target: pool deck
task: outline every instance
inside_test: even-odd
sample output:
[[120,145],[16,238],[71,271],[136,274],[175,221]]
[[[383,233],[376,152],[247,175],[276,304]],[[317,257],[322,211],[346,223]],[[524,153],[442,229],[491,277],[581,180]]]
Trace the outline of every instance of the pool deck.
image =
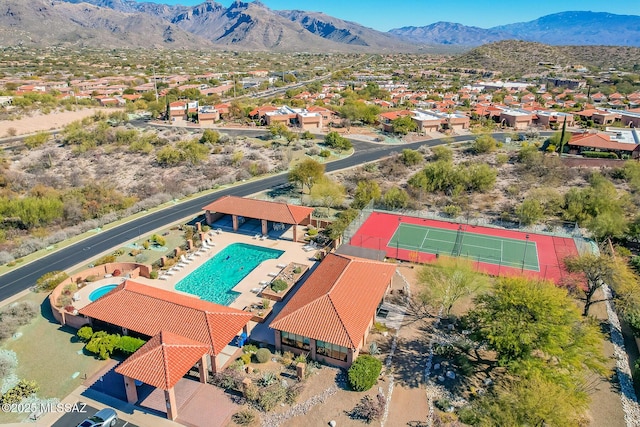
[[[283,269],[277,265],[287,265],[292,262],[313,266],[317,261],[313,258],[315,251],[306,252],[303,248],[304,244],[290,241],[270,238],[265,240],[255,239],[251,236],[227,231],[220,233],[209,237],[216,245],[199,256],[194,256],[191,262],[173,275],[166,277],[166,280],[141,278],[134,279],[141,283],[159,288],[192,296],[197,296],[176,290],[175,286],[178,282],[203,264],[210,258],[232,243],[243,243],[285,251],[279,258],[266,260],[259,265],[231,290],[241,293],[229,306],[242,310],[249,305],[261,303],[262,298],[252,291],[263,286],[261,282],[270,281],[275,277],[272,277]],[[92,283],[91,289],[87,293],[96,288]],[[110,283],[115,283],[112,278]]]

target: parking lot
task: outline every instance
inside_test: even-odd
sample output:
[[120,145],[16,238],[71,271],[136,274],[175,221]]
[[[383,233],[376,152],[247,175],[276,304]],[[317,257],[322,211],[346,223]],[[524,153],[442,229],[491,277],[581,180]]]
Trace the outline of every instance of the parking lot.
[[[87,418],[88,418],[95,414],[99,410],[88,405],[83,408],[85,412],[74,412],[66,413],[65,415],[52,425],[52,427],[75,427]],[[138,427],[135,425],[127,422],[123,420],[118,420],[115,425],[117,427]],[[80,408],[83,406],[79,404]]]

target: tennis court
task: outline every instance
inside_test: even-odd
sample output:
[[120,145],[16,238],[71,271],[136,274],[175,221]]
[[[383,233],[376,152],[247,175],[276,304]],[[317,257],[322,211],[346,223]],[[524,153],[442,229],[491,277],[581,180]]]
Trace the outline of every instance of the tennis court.
[[534,271],[540,271],[540,266],[536,242],[529,239],[527,234],[523,240],[479,234],[468,231],[466,226],[461,225],[455,230],[443,229],[426,226],[405,223],[401,223],[398,227],[388,243],[388,247],[428,253],[436,255],[446,255],[458,257],[465,257],[475,261]]
[[563,259],[579,254],[573,238],[548,235],[511,229],[507,229],[452,222],[377,211],[373,211],[349,239],[349,245],[386,252],[387,257],[413,263],[426,263],[433,262],[440,256],[466,257],[472,261],[476,269],[495,276],[521,275],[553,281],[559,283],[569,275],[564,266]]

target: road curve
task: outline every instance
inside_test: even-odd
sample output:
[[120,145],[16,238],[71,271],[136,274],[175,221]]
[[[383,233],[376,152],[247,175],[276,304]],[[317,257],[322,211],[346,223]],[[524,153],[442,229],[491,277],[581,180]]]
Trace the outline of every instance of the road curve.
[[[0,276],[0,302],[34,285],[39,277],[52,270],[65,270],[81,262],[96,257],[101,253],[157,229],[189,216],[195,216],[202,213],[202,207],[217,198],[225,195],[244,196],[269,189],[287,182],[286,173],[235,186],[177,204],[102,232],[20,267]],[[443,144],[442,138],[399,145],[384,145],[352,140],[355,151],[352,156],[326,164],[326,172],[332,172],[374,161],[406,148],[414,149],[425,145],[430,147]],[[455,136],[454,141],[469,140],[471,136]],[[540,134],[546,136],[552,132],[544,132]],[[499,138],[505,134],[498,134],[494,137]]]

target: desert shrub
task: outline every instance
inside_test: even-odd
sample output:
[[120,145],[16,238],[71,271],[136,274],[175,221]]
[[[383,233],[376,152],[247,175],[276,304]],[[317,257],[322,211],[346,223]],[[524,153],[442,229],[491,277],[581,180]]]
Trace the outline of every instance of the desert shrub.
[[113,334],[113,335],[103,331],[99,331],[94,333],[89,342],[85,346],[86,350],[95,354],[101,359],[104,360],[108,359],[111,355],[116,347],[117,344],[121,336]]
[[299,274],[303,271],[302,270],[300,267],[296,267],[293,269],[293,273],[295,274]]
[[370,389],[376,383],[382,368],[382,363],[374,357],[369,355],[360,355],[348,370],[348,380],[352,389],[356,391],[365,391]]
[[268,387],[272,385],[277,381],[277,377],[274,372],[268,371],[266,371],[258,381],[259,385],[262,387]]
[[254,383],[250,383],[245,387],[243,389],[243,395],[248,401],[253,402],[257,402],[259,398],[260,394],[260,390],[258,386]]
[[241,390],[242,384],[244,377],[241,371],[233,369],[227,369],[222,372],[215,373],[213,377],[213,383],[217,386],[226,390]]
[[496,162],[498,165],[502,165],[506,164],[509,160],[509,156],[505,153],[499,153],[497,154],[496,155]]
[[323,149],[317,154],[321,157],[326,158],[330,157],[331,153],[330,150],[326,149]]
[[302,392],[304,388],[304,383],[300,382],[297,382],[286,388],[285,403],[292,405],[295,403]]
[[255,419],[255,415],[252,411],[248,410],[243,410],[236,413],[232,415],[232,420],[235,424],[243,426],[247,426],[253,423]]
[[460,206],[456,205],[447,205],[443,208],[443,212],[450,217],[454,218],[460,215],[461,211],[461,210]]
[[3,340],[13,336],[19,327],[28,324],[35,316],[37,311],[34,305],[29,302],[21,302],[12,304],[1,311],[0,312],[0,340]]
[[142,339],[138,338],[129,336],[121,336],[116,345],[116,349],[126,354],[132,354],[136,351],[147,342]]
[[245,353],[241,355],[240,358],[245,365],[247,365],[251,363],[252,358],[252,354],[249,353]]
[[317,235],[318,234],[318,230],[314,228],[315,229],[309,229],[307,233],[308,235],[312,237]]
[[258,347],[252,344],[247,344],[243,346],[243,352],[246,353],[254,354],[257,352],[258,348]]
[[2,383],[2,380],[16,370],[17,364],[17,357],[15,352],[8,350],[0,350],[0,383]]
[[350,414],[352,418],[359,419],[365,421],[367,424],[380,419],[384,413],[384,410],[386,405],[386,401],[383,395],[379,394],[374,399],[369,396],[364,396],[358,404],[353,409]]
[[94,262],[94,265],[101,265],[109,263],[113,263],[116,262],[116,258],[118,258],[113,254],[109,254],[111,255],[106,255],[100,258]]
[[307,357],[305,354],[301,354],[297,356],[296,356],[294,360],[295,363],[307,363]]
[[38,392],[39,387],[35,381],[30,381],[22,379],[12,388],[5,393],[0,397],[0,404],[10,404],[19,403],[23,399],[28,397]]
[[36,284],[35,287],[38,292],[50,291],[52,290],[63,281],[68,278],[68,274],[63,271],[53,271],[46,273],[36,280]]
[[89,342],[94,333],[92,327],[88,326],[83,326],[78,330],[76,334],[79,339],[83,342]]
[[153,279],[157,279],[159,275],[157,270],[152,270],[150,273],[150,278]]
[[280,362],[286,367],[290,366],[293,362],[294,355],[293,354],[293,353],[289,351],[285,351],[280,359]]
[[271,352],[266,348],[261,348],[256,351],[255,356],[258,363],[265,363],[269,361],[271,357]]
[[280,292],[287,289],[288,288],[288,284],[284,280],[280,279],[277,279],[273,281],[271,285],[271,289],[275,292]]
[[618,157],[615,153],[605,152],[587,151],[585,151],[581,153],[584,157],[593,158],[601,158],[618,159]]
[[166,244],[166,240],[164,237],[157,234],[154,234],[151,239],[158,245],[161,246],[165,246]]
[[468,405],[463,407],[458,410],[457,414],[459,418],[460,422],[470,425],[475,425],[479,423],[479,419],[476,411],[470,406]]
[[286,389],[279,384],[278,384],[262,391],[258,400],[259,406],[266,412],[267,412],[273,409],[281,402],[285,399],[286,395]]

